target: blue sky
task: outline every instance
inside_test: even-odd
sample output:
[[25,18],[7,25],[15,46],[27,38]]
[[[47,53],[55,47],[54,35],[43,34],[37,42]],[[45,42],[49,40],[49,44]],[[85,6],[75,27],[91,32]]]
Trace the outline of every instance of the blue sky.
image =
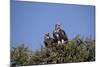
[[29,48],[33,50],[33,51],[40,48],[40,44],[44,45],[43,44],[43,37],[45,32],[49,32],[52,37],[52,32],[54,29],[55,24],[57,23],[61,23],[62,27],[65,31],[67,33],[68,37],[70,40],[74,38],[74,37],[79,34],[82,36],[80,37],[89,38],[91,37],[93,40],[95,37],[95,7],[93,6],[80,5],[64,4],[53,4],[47,3],[31,2],[25,2],[11,1],[11,45],[17,46],[24,43],[25,44],[28,46],[29,46]]

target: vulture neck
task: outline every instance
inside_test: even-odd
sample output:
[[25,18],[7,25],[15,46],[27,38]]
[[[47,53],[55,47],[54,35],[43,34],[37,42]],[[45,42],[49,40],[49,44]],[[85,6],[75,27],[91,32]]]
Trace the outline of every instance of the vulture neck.
[[62,29],[55,29],[55,32],[58,32]]

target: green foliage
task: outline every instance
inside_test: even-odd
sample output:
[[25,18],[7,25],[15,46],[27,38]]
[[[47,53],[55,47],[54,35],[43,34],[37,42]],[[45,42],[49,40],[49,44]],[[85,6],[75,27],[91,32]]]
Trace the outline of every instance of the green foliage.
[[15,61],[17,65],[26,65],[27,63],[27,56],[28,58],[27,49],[29,48],[25,47],[25,45],[23,43],[22,45],[17,47],[18,48],[12,48],[11,53],[11,60]]
[[[61,63],[65,63],[80,62],[95,61],[95,41],[93,40],[83,40],[78,37],[76,37],[76,38],[68,42],[68,44],[60,44],[58,45],[57,43],[53,43],[53,46],[50,48],[43,47],[39,50],[38,50],[35,52],[29,51],[27,47],[24,45],[19,46],[15,48],[12,48],[11,53],[11,59],[15,61],[14,62],[17,64],[15,65],[22,65],[20,66],[27,65],[34,65],[49,64]],[[81,40],[82,42],[80,44],[76,41]]]

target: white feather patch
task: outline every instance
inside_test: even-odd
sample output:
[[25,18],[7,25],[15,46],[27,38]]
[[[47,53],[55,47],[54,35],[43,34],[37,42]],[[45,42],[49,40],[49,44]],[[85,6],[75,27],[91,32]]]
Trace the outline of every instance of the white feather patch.
[[58,40],[58,44],[61,44],[60,40],[59,42]]
[[62,38],[62,44],[66,43],[65,42]]
[[56,34],[57,37],[60,37],[58,36],[60,35]]

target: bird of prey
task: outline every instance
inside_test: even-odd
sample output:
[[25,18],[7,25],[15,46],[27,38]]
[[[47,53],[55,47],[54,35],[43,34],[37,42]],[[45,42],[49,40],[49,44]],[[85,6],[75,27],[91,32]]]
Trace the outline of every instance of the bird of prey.
[[63,43],[61,44],[68,43],[68,38],[64,30],[62,28],[61,30],[61,25],[60,24],[56,24],[55,26],[55,30],[53,32],[53,36],[55,41],[59,44],[60,44]]
[[44,41],[45,47],[49,48],[53,46],[52,45],[54,42],[53,38],[50,37],[49,33],[45,33],[44,37]]

